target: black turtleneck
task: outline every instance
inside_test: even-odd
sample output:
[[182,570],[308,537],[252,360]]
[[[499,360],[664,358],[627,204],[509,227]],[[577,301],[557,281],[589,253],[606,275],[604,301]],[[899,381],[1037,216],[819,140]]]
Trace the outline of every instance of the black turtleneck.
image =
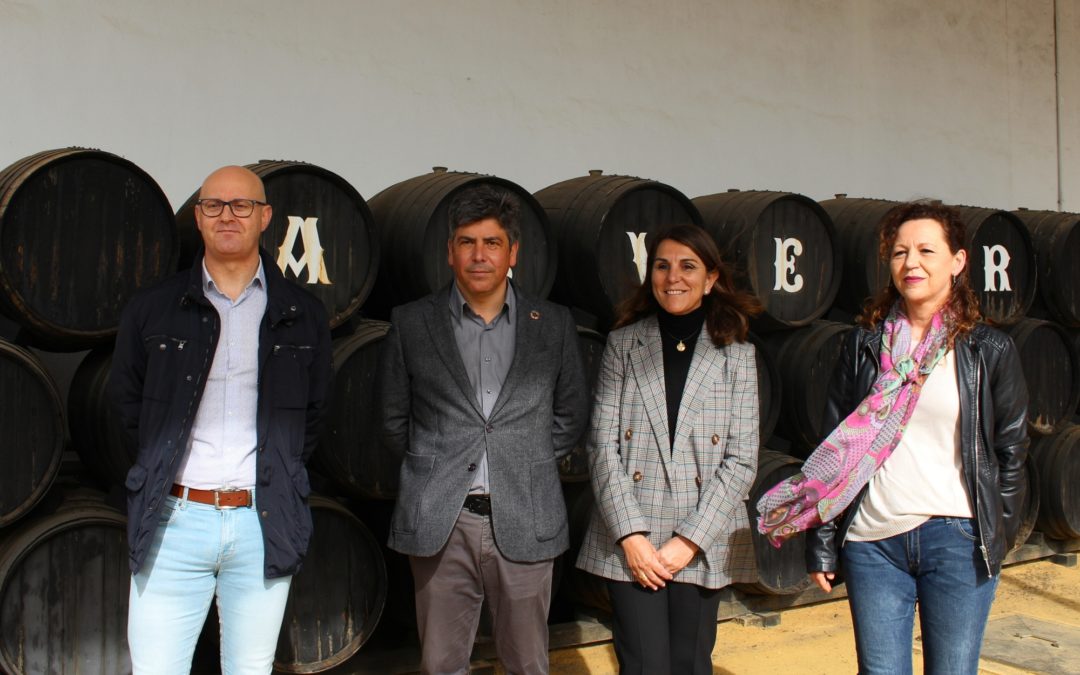
[[[659,308],[657,315],[663,350],[664,379],[669,426],[669,448],[673,446],[680,404],[694,351],[705,317],[705,310],[703,306],[683,315],[673,315]],[[681,340],[686,350],[680,352],[677,347]]]

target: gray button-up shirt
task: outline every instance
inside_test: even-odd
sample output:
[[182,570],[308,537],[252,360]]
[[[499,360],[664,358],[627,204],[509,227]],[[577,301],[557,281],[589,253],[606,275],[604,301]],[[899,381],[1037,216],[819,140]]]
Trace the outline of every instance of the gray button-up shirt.
[[[450,310],[454,336],[476,399],[485,417],[489,416],[505,381],[514,355],[515,343],[516,299],[512,285],[508,283],[505,303],[502,311],[488,324],[470,308],[454,283],[450,295]],[[484,494],[490,493],[486,448],[482,454],[470,492]]]

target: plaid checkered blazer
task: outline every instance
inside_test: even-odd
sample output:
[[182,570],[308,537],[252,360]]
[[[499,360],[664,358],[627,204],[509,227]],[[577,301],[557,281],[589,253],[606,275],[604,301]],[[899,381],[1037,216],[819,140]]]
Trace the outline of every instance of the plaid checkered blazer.
[[619,540],[633,533],[646,533],[656,548],[678,533],[698,545],[701,551],[674,580],[716,589],[732,583],[757,581],[746,502],[756,471],[759,440],[759,413],[754,346],[744,342],[717,349],[702,326],[681,400],[674,443],[670,446],[661,336],[655,315],[609,334],[595,391],[588,445],[591,481],[596,502],[577,562],[578,568],[616,581],[632,581]]

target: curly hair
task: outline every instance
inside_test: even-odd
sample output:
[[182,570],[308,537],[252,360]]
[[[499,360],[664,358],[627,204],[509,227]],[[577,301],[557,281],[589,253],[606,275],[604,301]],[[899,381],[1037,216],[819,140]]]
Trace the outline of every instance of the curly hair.
[[[901,226],[910,220],[932,219],[941,225],[950,253],[954,254],[965,249],[966,228],[959,211],[938,201],[920,200],[897,204],[883,218],[879,231],[879,260],[888,264]],[[968,264],[963,269],[955,278],[944,309],[949,326],[949,344],[952,345],[957,335],[968,332],[982,319],[977,298],[971,286]],[[886,286],[865,304],[862,313],[857,320],[863,327],[872,328],[884,320],[893,306],[901,297],[890,275]]]
[[688,247],[702,260],[707,272],[715,272],[719,275],[710,292],[702,299],[706,312],[706,326],[711,339],[718,348],[732,343],[746,341],[749,331],[749,319],[762,311],[763,307],[756,297],[735,288],[732,270],[723,260],[717,245],[707,231],[700,226],[691,224],[677,224],[660,229],[652,238],[648,248],[647,267],[648,273],[645,279],[632,295],[619,305],[614,328],[625,326],[656,313],[661,308],[653,293],[651,274],[660,242],[671,240]]

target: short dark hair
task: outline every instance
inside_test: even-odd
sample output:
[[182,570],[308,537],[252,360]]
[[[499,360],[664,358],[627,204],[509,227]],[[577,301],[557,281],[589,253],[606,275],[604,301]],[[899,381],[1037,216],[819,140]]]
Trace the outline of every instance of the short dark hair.
[[619,328],[656,313],[661,308],[652,289],[652,273],[658,248],[663,241],[670,240],[688,247],[702,260],[707,272],[718,272],[718,277],[710,292],[701,299],[706,310],[706,326],[711,339],[718,348],[736,342],[746,342],[749,331],[749,318],[763,312],[763,306],[755,296],[736,288],[733,272],[723,259],[718,246],[707,230],[697,224],[677,224],[662,228],[654,234],[648,246],[647,273],[644,280],[634,293],[620,304],[614,328]]
[[510,191],[487,184],[480,184],[463,189],[453,197],[449,206],[449,227],[448,236],[451,240],[458,229],[489,218],[496,220],[506,233],[510,245],[517,243],[521,235],[519,220],[521,206],[519,201]]

